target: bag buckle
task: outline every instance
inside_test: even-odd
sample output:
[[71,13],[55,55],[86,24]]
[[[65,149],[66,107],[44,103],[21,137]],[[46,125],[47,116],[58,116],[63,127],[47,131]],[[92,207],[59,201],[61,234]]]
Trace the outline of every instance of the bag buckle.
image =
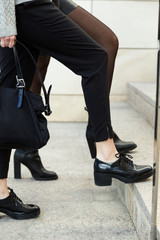
[[16,87],[19,88],[25,88],[26,84],[25,86],[25,82],[24,79],[19,79],[17,75],[16,77],[17,83]]

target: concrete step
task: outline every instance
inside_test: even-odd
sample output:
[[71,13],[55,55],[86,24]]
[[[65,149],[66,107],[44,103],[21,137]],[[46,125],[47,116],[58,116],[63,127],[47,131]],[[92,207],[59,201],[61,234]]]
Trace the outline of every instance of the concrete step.
[[102,188],[94,185],[93,176],[93,161],[90,157],[85,137],[85,133],[86,123],[49,123],[51,138],[47,146],[40,150],[40,154],[45,167],[49,170],[53,170],[57,172],[59,179],[55,181],[37,181],[33,180],[28,169],[22,166],[22,180],[17,180],[13,178],[13,163],[11,158],[8,185],[15,190],[19,197],[21,197],[25,202],[37,204],[41,207],[41,214],[39,218],[26,221],[20,221],[12,220],[5,216],[0,215],[0,240],[10,240],[14,239],[19,240],[104,240],[139,240],[137,234],[124,203],[119,197],[115,182],[114,181],[112,186]]
[[[112,105],[112,119],[113,125],[116,131],[122,139],[127,140],[131,140],[136,142],[138,147],[132,153],[133,159],[136,164],[146,164],[153,165],[153,129],[149,123],[144,119],[142,115],[138,113],[126,103],[116,103]],[[118,181],[115,181],[121,197],[125,202],[131,217],[135,225],[139,238],[145,240],[150,240],[151,220],[152,193],[152,179],[147,180],[148,181],[133,184],[126,185]],[[160,230],[158,225],[157,239],[160,240]],[[158,209],[158,223],[160,222],[160,212]]]
[[[155,123],[155,112],[156,92],[156,83],[129,83],[128,86],[128,100],[130,104],[135,110],[139,112],[144,119],[149,123],[148,127],[149,129],[149,125],[151,126],[152,130],[153,131]],[[157,239],[160,239],[160,207],[158,204],[157,223]],[[147,208],[145,211],[149,221],[150,221],[150,213]],[[130,191],[131,196],[133,196],[132,192],[132,188],[131,188],[124,193],[128,195]],[[151,144],[148,144],[147,143],[145,152],[150,145]],[[147,130],[145,125],[141,128],[144,129],[145,127],[145,133]],[[151,136],[147,135],[148,139],[153,138],[153,136]],[[146,195],[148,195],[148,189],[146,189]],[[142,193],[138,195],[140,196],[136,195],[141,198]],[[160,198],[160,193],[158,195],[159,200]],[[152,143],[152,147],[153,149],[153,145]],[[134,210],[130,212],[132,213]],[[141,189],[139,192],[140,193]],[[148,206],[150,209],[149,205]]]
[[[13,179],[13,165],[11,164],[9,175],[9,186],[14,187],[19,196],[26,201],[41,205],[42,211],[41,217],[36,220],[26,221],[24,225],[21,221],[17,226],[17,221],[8,221],[7,217],[1,218],[1,240],[7,239],[5,234],[16,226],[16,231],[12,232],[12,236],[7,240],[14,239],[20,240],[23,238],[27,240],[47,239],[64,240],[91,240],[106,240],[110,239],[127,240],[136,240],[138,239],[129,216],[126,211],[126,205],[137,232],[140,240],[150,240],[150,229],[152,197],[152,179],[142,182],[134,184],[124,184],[115,179],[111,187],[100,187],[94,186],[93,177],[93,161],[90,157],[85,138],[85,131],[86,123],[49,123],[51,139],[47,146],[40,150],[40,153],[46,168],[56,171],[59,175],[59,181],[42,182],[34,181],[26,168],[22,169],[23,180],[17,180]],[[153,164],[153,128],[145,121],[143,117],[132,108],[127,102],[116,103],[111,103],[113,128],[123,140],[131,140],[136,142],[138,146],[133,154],[135,164]],[[157,239],[160,240],[160,230],[158,227],[158,232]],[[160,212],[158,212],[158,222],[160,222]],[[25,234],[29,230],[30,236]]]
[[144,82],[146,83],[140,83],[130,82],[128,85],[128,100],[132,107],[142,115],[152,127],[154,127],[155,115],[155,104],[156,88],[156,84],[152,82],[153,83]]

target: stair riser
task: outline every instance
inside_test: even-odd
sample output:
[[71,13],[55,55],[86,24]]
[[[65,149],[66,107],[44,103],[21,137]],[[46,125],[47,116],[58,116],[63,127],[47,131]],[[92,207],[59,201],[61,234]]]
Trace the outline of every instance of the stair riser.
[[126,206],[128,210],[132,220],[135,226],[139,239],[148,240],[150,240],[150,233],[151,229],[150,224],[151,219],[150,214],[147,209],[144,209],[144,204],[141,200],[141,196],[139,194],[135,185],[134,184],[130,184],[130,185],[122,183],[118,181],[115,181],[116,186],[117,184],[117,188],[119,191],[119,195],[122,201],[125,202]]
[[139,95],[139,92],[137,91],[133,88],[129,87],[128,90],[128,101],[131,106],[144,117],[149,124],[153,127],[154,127],[155,121],[155,106],[145,99],[143,96]]

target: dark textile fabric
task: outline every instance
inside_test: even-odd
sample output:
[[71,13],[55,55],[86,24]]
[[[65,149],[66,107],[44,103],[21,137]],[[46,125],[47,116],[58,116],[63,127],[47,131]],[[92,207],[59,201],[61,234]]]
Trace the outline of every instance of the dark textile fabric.
[[1,150],[0,151],[0,179],[4,179],[7,178],[8,175],[9,163],[10,158],[11,150],[5,149]]
[[65,14],[67,15],[68,14],[72,11],[77,7],[79,6],[74,2],[71,0],[59,0],[58,5],[59,9]]
[[[16,74],[15,61],[13,55],[13,49],[6,48],[2,48],[0,47],[0,87],[6,87],[15,88],[15,87],[17,83],[16,78],[17,72]],[[29,65],[29,71],[26,66],[30,62],[31,62],[30,58],[26,52],[20,47],[22,46],[17,45],[17,47],[19,54],[21,60],[23,60],[21,64],[22,69],[24,77],[26,81],[26,88],[29,89],[34,75],[35,69],[33,65]],[[11,150],[5,149],[0,149],[0,179],[2,179],[7,178],[8,174],[9,162],[10,158]],[[39,52],[36,51],[28,46],[28,47],[32,52],[32,56],[33,54],[35,59],[38,59]]]
[[[82,86],[87,107],[89,114],[95,138],[97,142],[106,140],[113,137],[113,135],[110,118],[108,83],[106,80],[108,75],[108,56],[106,51],[94,41],[89,36],[58,9],[54,3],[45,3],[39,2],[39,4],[21,4],[16,6],[16,15],[17,21],[18,39],[28,46],[30,46],[30,50],[36,58],[39,54],[39,52],[44,52],[61,62],[76,74],[82,76]],[[3,55],[0,59],[0,68],[2,65],[2,74],[0,74],[0,82],[2,82],[8,86],[13,86],[13,83],[7,83],[7,79],[6,76],[15,73],[14,66],[10,64],[13,63],[13,56],[10,49],[0,49],[3,53]],[[23,66],[23,70],[26,77],[27,86],[29,87],[33,78],[34,71],[32,71],[33,67],[31,61],[27,61],[25,52],[20,49],[19,54],[21,61],[25,60]],[[6,58],[5,52],[10,53],[9,58]],[[5,57],[5,62],[3,61]],[[0,55],[2,55],[0,51]]]
[[[76,8],[79,6],[74,2],[71,0],[52,0],[55,5],[66,15],[67,15],[71,12]],[[43,52],[41,52],[40,55],[43,56],[47,56],[47,54]]]
[[72,11],[78,6],[74,1],[70,0],[52,0],[55,4],[63,13],[67,15],[68,14]]
[[[111,127],[109,104],[107,76],[108,60],[107,52],[92,39],[65,15],[52,3],[45,3],[47,4],[32,5],[32,7],[28,6],[26,7],[22,4],[17,6],[17,26],[19,39],[24,41],[38,51],[43,51],[50,55],[62,63],[74,72],[82,77],[82,86],[86,103],[90,116],[96,141],[101,141],[107,139],[109,136],[107,127]],[[29,67],[29,62],[27,67]]]

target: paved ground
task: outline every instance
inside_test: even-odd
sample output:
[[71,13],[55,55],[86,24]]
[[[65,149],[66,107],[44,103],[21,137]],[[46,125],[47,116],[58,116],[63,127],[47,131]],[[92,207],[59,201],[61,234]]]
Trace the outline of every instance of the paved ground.
[[[9,177],[9,186],[14,189],[18,196],[27,202],[38,204],[41,208],[41,214],[39,218],[32,220],[18,221],[10,219],[4,215],[0,214],[0,240],[88,240],[138,240],[135,230],[129,215],[125,207],[118,196],[114,181],[111,187],[98,187],[94,185],[93,178],[93,161],[90,157],[85,138],[84,139],[86,123],[50,123],[49,126],[51,134],[51,139],[46,147],[40,151],[44,164],[47,169],[55,170],[59,176],[59,180],[55,181],[45,182],[36,181],[32,179],[29,171],[24,166],[22,169],[23,180],[17,180],[13,179],[13,159],[11,159]],[[128,105],[125,107],[122,103],[122,114],[129,109]],[[113,115],[116,110],[116,105],[113,106]],[[119,120],[115,118],[114,123]]]

